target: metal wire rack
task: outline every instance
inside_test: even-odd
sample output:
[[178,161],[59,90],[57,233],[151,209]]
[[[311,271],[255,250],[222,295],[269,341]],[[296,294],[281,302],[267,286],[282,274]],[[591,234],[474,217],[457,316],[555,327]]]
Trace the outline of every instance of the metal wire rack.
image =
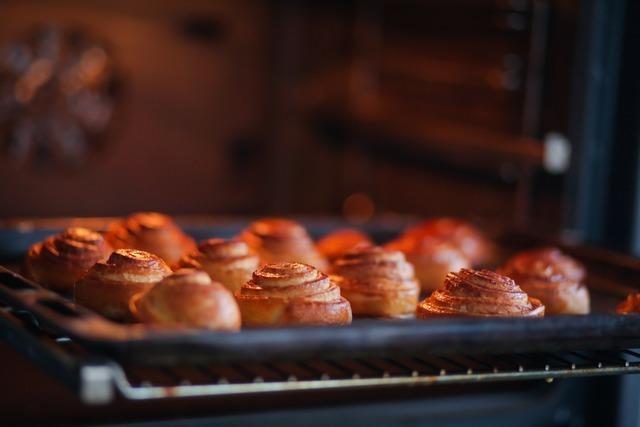
[[114,399],[116,393],[129,400],[174,399],[179,398],[293,391],[375,387],[422,386],[441,384],[534,380],[552,381],[557,378],[640,373],[640,352],[632,349],[620,351],[579,351],[558,353],[544,352],[521,354],[441,356],[404,354],[391,357],[373,357],[350,359],[331,359],[280,361],[261,363],[240,362],[225,364],[199,364],[164,366],[126,365],[91,354],[68,338],[50,335],[36,326],[28,313],[14,311],[8,307],[0,309],[0,329],[4,338],[23,351],[29,358],[47,369],[78,392],[81,399],[87,404],[104,404]]

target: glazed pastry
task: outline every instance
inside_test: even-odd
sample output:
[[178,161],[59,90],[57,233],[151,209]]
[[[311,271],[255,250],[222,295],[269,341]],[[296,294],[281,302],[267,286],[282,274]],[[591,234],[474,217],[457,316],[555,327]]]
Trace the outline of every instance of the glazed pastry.
[[457,247],[470,261],[473,266],[479,266],[487,263],[493,258],[493,246],[486,236],[471,224],[459,220],[448,218],[440,218],[422,222],[406,230],[403,237],[423,238],[427,237],[448,242]]
[[458,272],[449,274],[445,280],[444,285],[418,305],[417,318],[442,317],[542,317],[545,312],[545,307],[538,299],[530,297],[510,278],[487,270],[479,270],[463,269]]
[[97,262],[76,285],[74,291],[74,297],[76,302],[114,320],[131,320],[131,314],[129,310],[129,302],[132,296],[148,289],[171,273],[171,270],[161,258],[148,252],[132,249],[119,249],[112,253],[106,262]]
[[324,274],[312,266],[299,263],[277,263],[264,265],[254,272],[252,280],[243,286],[236,294],[244,325],[256,327],[269,326],[298,325],[339,325],[350,324],[352,317],[351,309],[348,301],[341,296],[339,287]]
[[240,235],[241,240],[245,241],[260,258],[262,264],[285,262],[297,262],[311,265],[325,272],[328,264],[315,248],[312,240],[303,226],[296,222],[290,220],[277,218],[269,218],[254,222],[245,230]]
[[330,262],[332,262],[346,253],[358,246],[372,245],[373,243],[367,235],[356,229],[341,229],[330,233],[318,241],[316,245],[317,250]]
[[200,269],[208,273],[212,279],[221,283],[234,294],[243,285],[250,280],[254,271],[258,268],[259,262],[258,256],[250,252],[248,245],[244,242],[239,240],[227,240],[214,238],[206,240],[200,243],[196,251],[184,257],[180,263],[180,267]]
[[620,314],[636,314],[640,313],[640,293],[635,293],[633,294],[629,294],[625,300],[616,307],[616,312]]
[[75,283],[82,276],[97,262],[105,260],[112,251],[101,234],[85,228],[76,227],[68,229],[62,233],[48,238],[42,242],[34,245],[30,248],[24,265],[24,272],[27,277],[46,287],[59,292],[71,292]]
[[556,248],[541,248],[518,254],[509,259],[497,272],[511,278],[530,296],[541,300],[545,307],[546,314],[588,314],[590,310],[590,301],[588,289],[584,284],[585,274],[585,268],[572,258],[564,254]]
[[422,290],[429,293],[435,290],[441,286],[448,273],[458,271],[463,268],[470,268],[471,264],[466,255],[456,246],[448,242],[426,237],[416,237],[406,236],[400,238],[385,245],[387,249],[400,251],[405,254],[406,259],[414,266],[416,276],[421,285]]
[[158,213],[146,212],[135,214],[113,223],[109,226],[105,236],[114,249],[128,248],[141,250],[158,255],[170,266],[176,265],[184,254],[192,252],[196,246],[194,241],[180,230],[173,220],[169,216]]
[[157,283],[149,290],[133,296],[130,301],[130,310],[134,318],[143,323],[149,323],[172,327],[183,327],[218,330],[223,331],[236,331],[240,329],[241,322],[239,309],[233,295],[222,284],[212,281],[206,272],[192,269],[180,269]]
[[332,266],[333,278],[340,288],[343,295],[351,304],[352,310],[355,316],[397,318],[410,317],[414,315],[420,291],[420,287],[414,275],[414,269],[406,260],[403,254],[398,251],[387,250],[377,246],[369,246],[356,248],[337,260]]

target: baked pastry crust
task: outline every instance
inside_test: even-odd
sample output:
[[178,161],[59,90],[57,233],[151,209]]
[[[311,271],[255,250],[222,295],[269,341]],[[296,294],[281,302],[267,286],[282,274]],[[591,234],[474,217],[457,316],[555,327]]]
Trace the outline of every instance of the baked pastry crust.
[[112,250],[101,234],[85,228],[73,227],[64,231],[30,247],[24,265],[24,272],[27,277],[50,289],[60,292],[71,292],[75,283],[97,262],[107,259]]
[[316,247],[319,253],[322,255],[331,263],[349,251],[359,246],[364,246],[373,245],[372,240],[364,233],[359,230],[351,228],[342,229],[336,230],[326,235],[316,243]]
[[181,230],[169,216],[153,212],[139,212],[131,215],[109,225],[105,237],[114,249],[130,248],[152,253],[160,257],[170,266],[176,265],[184,254],[191,252],[196,248],[195,242]]
[[129,310],[129,302],[132,296],[149,289],[158,282],[171,273],[171,270],[162,259],[153,254],[139,250],[131,249],[119,249],[112,253],[106,262],[97,262],[76,285],[74,291],[74,298],[76,302],[114,320],[126,321],[133,319]]
[[240,234],[240,239],[246,242],[259,257],[262,265],[271,263],[286,262],[297,262],[311,265],[325,272],[328,267],[328,263],[317,251],[310,236],[302,225],[294,221],[281,218],[266,218],[254,222]]
[[385,248],[392,250],[397,250],[403,253],[408,261],[413,265],[416,277],[420,283],[422,291],[429,293],[439,288],[449,272],[456,272],[463,268],[470,268],[471,264],[467,256],[456,246],[448,242],[427,237],[415,236],[417,237],[405,236],[397,239],[385,245]]
[[588,314],[590,310],[590,298],[588,289],[584,284],[586,273],[584,267],[574,259],[564,254],[558,248],[539,248],[517,254],[508,260],[498,271],[499,273],[512,278],[529,296],[537,298],[543,302],[546,314]]
[[263,266],[254,272],[252,280],[245,284],[236,294],[244,325],[253,327],[293,325],[342,325],[351,323],[352,315],[349,302],[340,295],[340,288],[323,273],[312,266],[299,263],[276,263]]
[[332,267],[333,274],[332,278],[340,287],[342,294],[351,304],[352,310],[355,316],[395,318],[410,317],[414,315],[419,296],[420,287],[414,275],[414,269],[406,260],[402,252],[389,250],[376,246],[359,247],[349,252],[335,262]]
[[250,280],[254,271],[258,268],[259,262],[258,256],[252,253],[246,243],[238,239],[228,240],[213,238],[199,243],[197,250],[183,257],[179,265],[184,268],[191,268],[204,270],[213,280],[221,283],[230,291],[234,293]]
[[483,233],[474,226],[466,222],[457,219],[449,218],[438,218],[421,222],[407,229],[402,237],[422,238],[427,237],[436,240],[446,241],[457,247],[470,261],[473,266],[478,266],[487,264],[493,258],[494,252],[493,244]]
[[445,280],[444,286],[436,291],[418,305],[417,318],[442,317],[543,317],[546,308],[538,299],[530,297],[518,287],[512,279],[487,270],[479,270],[463,269],[458,272],[449,274]]
[[619,314],[640,314],[640,293],[632,293],[634,294],[629,294],[625,300],[617,306],[616,311]]
[[241,321],[239,309],[233,295],[222,284],[212,281],[207,272],[191,269],[180,269],[157,283],[149,290],[133,296],[130,301],[130,310],[134,318],[141,322],[156,324],[168,327],[184,327],[217,330],[222,331],[236,331],[240,329]]

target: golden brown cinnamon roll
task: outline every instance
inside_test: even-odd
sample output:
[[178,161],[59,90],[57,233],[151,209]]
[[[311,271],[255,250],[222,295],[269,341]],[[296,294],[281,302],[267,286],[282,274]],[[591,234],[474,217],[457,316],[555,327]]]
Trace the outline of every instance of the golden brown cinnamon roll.
[[194,250],[196,246],[194,241],[180,230],[171,217],[163,214],[151,212],[144,212],[131,215],[110,225],[105,236],[114,249],[129,248],[143,250],[160,256],[166,263],[172,266],[179,262],[180,258],[185,254]]
[[540,300],[545,305],[545,314],[588,314],[590,310],[590,301],[588,289],[584,284],[585,270],[582,265],[556,248],[540,248],[518,254],[509,259],[497,272],[513,279],[528,295]]
[[76,227],[68,229],[62,233],[48,238],[42,242],[34,245],[29,249],[25,264],[25,275],[43,286],[59,292],[71,292],[75,283],[82,276],[97,262],[106,259],[112,251],[101,234],[85,228]]
[[322,255],[331,263],[341,256],[358,246],[366,246],[374,244],[367,235],[356,229],[351,229],[347,228],[334,231],[325,236],[317,242],[316,247],[320,253]]
[[463,268],[471,268],[471,263],[465,254],[456,246],[448,242],[426,237],[417,237],[405,236],[397,239],[385,245],[385,248],[392,250],[397,250],[405,254],[406,259],[412,264],[415,270],[415,274],[421,285],[422,290],[426,292],[431,292],[440,287],[448,273],[458,271]]
[[119,249],[112,253],[106,262],[97,262],[76,285],[74,291],[74,297],[76,302],[114,320],[130,320],[129,302],[132,296],[148,289],[171,273],[170,269],[161,258],[153,254],[139,250],[131,249]]
[[444,286],[436,291],[418,305],[417,318],[426,318],[440,316],[501,317],[542,317],[546,309],[538,299],[529,297],[526,293],[522,291],[512,279],[487,270],[477,270],[463,269],[458,272],[449,274],[445,280]]
[[485,264],[490,261],[493,256],[493,246],[490,240],[474,226],[466,222],[450,218],[440,218],[425,221],[410,228],[405,231],[404,236],[419,238],[425,237],[448,242],[457,247],[471,262],[473,266],[477,266]]
[[250,280],[254,271],[258,268],[259,262],[258,256],[250,252],[248,245],[244,242],[240,240],[227,240],[214,238],[206,240],[200,243],[196,251],[184,257],[180,263],[180,267],[200,269],[208,273],[212,279],[221,283],[233,293]]
[[640,293],[636,293],[632,294],[629,294],[625,300],[616,307],[616,312],[620,314],[640,314]]
[[392,318],[411,317],[415,312],[419,295],[420,287],[414,276],[414,269],[406,260],[401,252],[388,250],[375,246],[356,248],[337,260],[333,265],[333,273],[332,278],[340,287],[343,296],[350,302],[354,315],[359,316],[387,317]]
[[290,220],[278,218],[268,218],[254,222],[245,230],[241,233],[240,238],[248,244],[259,256],[262,264],[282,262],[296,262],[309,264],[325,272],[328,265],[326,261],[317,251],[312,240],[305,229],[301,224]]
[[239,309],[233,295],[222,284],[212,281],[206,272],[192,269],[180,269],[157,283],[149,290],[133,296],[130,301],[130,310],[134,318],[141,322],[157,324],[170,327],[184,327],[208,329],[224,331],[236,331],[240,329],[241,322]]
[[310,265],[298,263],[276,263],[263,266],[253,273],[253,278],[238,291],[236,295],[242,316],[244,326],[316,325],[342,325],[351,323],[352,314],[349,302],[341,296],[339,287],[335,284],[324,274]]

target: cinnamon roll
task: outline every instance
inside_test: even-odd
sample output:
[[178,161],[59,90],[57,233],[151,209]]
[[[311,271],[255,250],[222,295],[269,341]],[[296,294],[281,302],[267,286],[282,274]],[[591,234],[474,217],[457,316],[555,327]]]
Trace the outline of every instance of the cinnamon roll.
[[180,269],[157,283],[149,290],[133,296],[130,301],[130,310],[134,318],[141,322],[171,327],[183,327],[209,329],[223,331],[236,331],[240,329],[241,319],[237,304],[232,294],[222,284],[212,281],[206,272],[190,269]]
[[387,250],[377,246],[355,248],[337,260],[333,265],[333,280],[338,284],[344,297],[350,302],[354,315],[361,316],[399,318],[412,316],[415,312],[420,290],[420,287],[414,276],[414,269],[405,259],[404,255],[398,251]]
[[145,212],[134,214],[113,223],[109,226],[105,237],[115,249],[127,248],[143,250],[160,256],[166,263],[172,266],[179,262],[180,258],[185,254],[194,250],[196,246],[194,241],[180,230],[171,217],[163,214],[151,212]]
[[417,318],[423,318],[449,316],[492,317],[543,317],[546,308],[538,299],[530,297],[510,278],[487,270],[479,270],[463,269],[458,272],[450,273],[445,280],[444,285],[419,304],[417,310]]
[[277,263],[264,265],[254,272],[252,280],[245,284],[236,294],[244,326],[315,325],[342,325],[351,323],[352,315],[349,302],[340,295],[340,288],[324,274],[312,266],[299,263]]
[[469,259],[473,266],[483,265],[489,262],[493,256],[493,244],[484,234],[471,224],[456,219],[448,218],[439,218],[425,221],[405,230],[404,237],[422,238],[427,237],[436,240],[440,240],[448,242],[455,246]]
[[212,279],[221,283],[234,294],[243,285],[250,280],[254,271],[258,268],[259,262],[258,256],[250,252],[248,245],[244,242],[239,240],[227,240],[214,238],[203,241],[199,245],[196,251],[183,257],[180,263],[180,267],[200,269],[208,273]]
[[616,311],[619,314],[636,314],[640,313],[640,293],[635,293],[633,294],[629,294],[625,300],[617,306]]
[[129,301],[133,295],[149,289],[155,284],[171,273],[170,269],[161,258],[153,254],[139,250],[131,249],[119,249],[112,253],[106,262],[97,262],[76,285],[74,291],[74,298],[76,302],[114,320],[130,320]]
[[588,289],[584,284],[585,270],[582,265],[556,248],[540,248],[518,254],[509,259],[497,272],[513,279],[527,294],[540,300],[545,306],[545,314],[588,314],[590,310],[590,299]]
[[402,252],[415,269],[415,274],[424,292],[431,292],[440,287],[448,273],[458,271],[463,268],[470,268],[471,264],[466,255],[456,246],[448,242],[426,237],[416,237],[406,236],[397,239],[385,245],[385,248]]
[[318,241],[316,245],[317,250],[331,263],[341,256],[358,246],[363,246],[372,245],[373,243],[367,235],[356,229],[351,229],[347,228],[334,231],[328,234]]
[[241,233],[240,238],[248,244],[259,256],[262,264],[282,262],[296,262],[309,264],[325,272],[328,265],[326,260],[319,254],[305,228],[300,224],[290,220],[278,218],[268,218],[254,222],[245,230]]
[[59,292],[71,292],[75,283],[82,276],[97,262],[105,260],[112,251],[101,234],[85,228],[74,227],[34,245],[29,249],[24,266],[25,275],[43,286]]

